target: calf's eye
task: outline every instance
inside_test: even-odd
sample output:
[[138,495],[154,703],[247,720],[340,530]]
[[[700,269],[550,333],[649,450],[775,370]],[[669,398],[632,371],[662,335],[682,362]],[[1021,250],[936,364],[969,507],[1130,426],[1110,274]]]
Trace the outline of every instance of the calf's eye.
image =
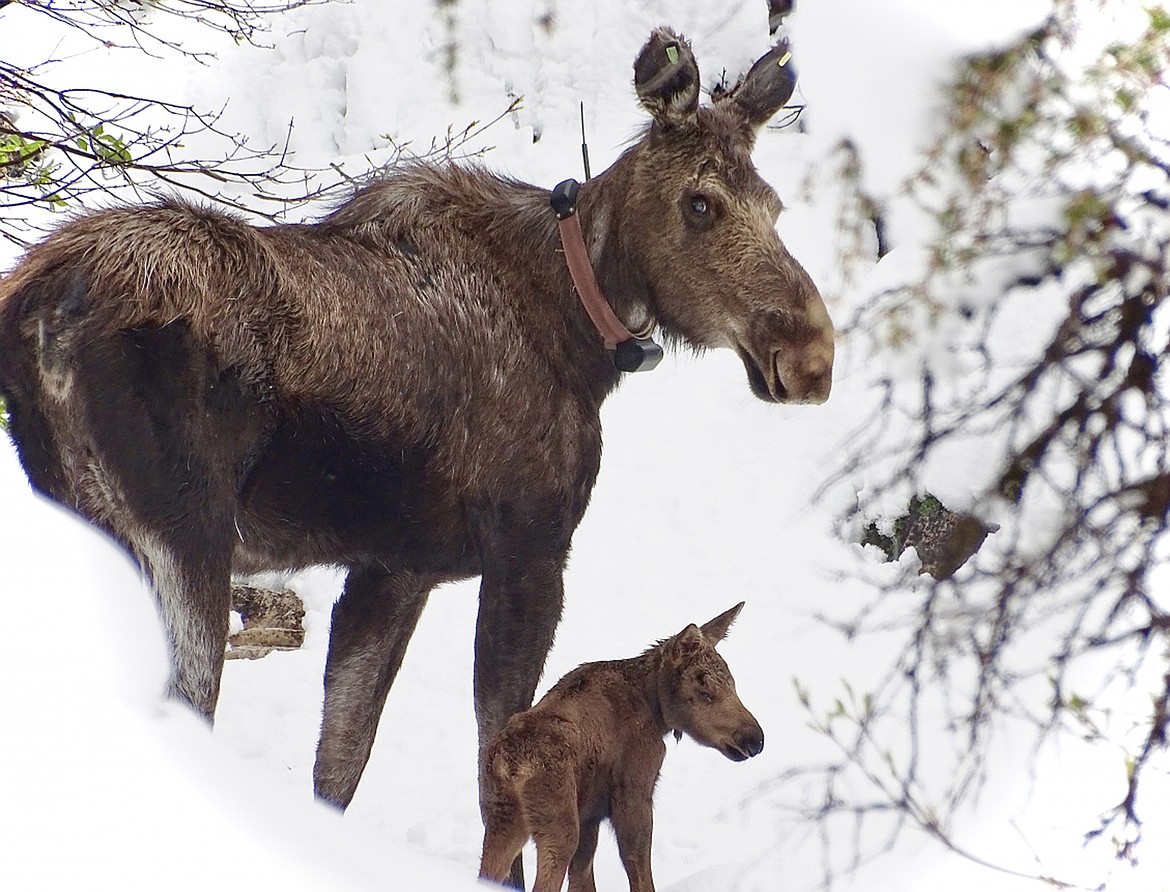
[[702,195],[694,195],[690,201],[690,207],[693,213],[700,216],[706,215],[710,209],[707,201]]

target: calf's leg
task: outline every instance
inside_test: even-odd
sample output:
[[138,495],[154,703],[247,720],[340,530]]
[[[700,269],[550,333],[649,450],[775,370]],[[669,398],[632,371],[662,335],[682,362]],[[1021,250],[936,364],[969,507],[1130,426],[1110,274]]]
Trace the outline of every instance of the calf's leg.
[[615,833],[621,859],[629,880],[631,892],[655,892],[651,871],[652,825],[652,790],[633,794],[624,791],[614,797],[611,819]]
[[568,876],[568,892],[596,892],[593,865],[598,839],[600,821],[592,820],[581,825],[577,850],[570,862]]
[[381,713],[434,581],[424,576],[406,572],[390,573],[380,567],[351,569],[343,593],[333,608],[328,655],[325,672],[325,697],[321,731],[314,770],[315,793],[320,799],[344,809],[351,801],[370,754]]
[[485,794],[488,803],[484,810],[485,833],[479,878],[504,884],[508,882],[513,863],[520,858],[520,854],[528,835],[520,812],[519,803],[512,797],[496,792]]
[[[534,784],[524,790],[524,811],[537,851],[537,869],[533,892],[561,892],[569,866],[579,847],[579,819],[576,804],[575,787],[570,777],[552,777],[548,783]],[[539,786],[539,791],[533,788]]]

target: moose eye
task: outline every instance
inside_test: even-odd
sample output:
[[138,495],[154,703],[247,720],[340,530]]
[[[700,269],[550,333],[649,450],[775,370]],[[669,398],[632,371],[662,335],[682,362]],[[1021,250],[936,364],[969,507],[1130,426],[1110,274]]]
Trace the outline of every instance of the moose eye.
[[707,196],[699,193],[691,193],[683,196],[680,204],[683,214],[684,222],[691,228],[699,231],[704,230],[713,225],[717,217],[717,207],[713,200]]

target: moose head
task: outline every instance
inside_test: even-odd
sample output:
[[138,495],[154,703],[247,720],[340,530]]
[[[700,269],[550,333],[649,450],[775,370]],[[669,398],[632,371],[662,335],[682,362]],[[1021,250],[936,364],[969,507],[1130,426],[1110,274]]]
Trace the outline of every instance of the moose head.
[[719,92],[710,106],[699,105],[700,74],[689,43],[667,28],[654,31],[634,62],[634,79],[638,98],[653,120],[643,137],[614,167],[626,170],[625,195],[615,209],[628,256],[636,257],[647,296],[644,306],[630,309],[655,318],[664,335],[699,348],[730,347],[742,358],[753,393],[768,402],[822,403],[830,395],[835,331],[814,281],[783,245],[774,227],[783,206],[775,191],[760,176],[750,159],[757,132],[786,103],[796,82],[783,44],[763,56],[734,89]]

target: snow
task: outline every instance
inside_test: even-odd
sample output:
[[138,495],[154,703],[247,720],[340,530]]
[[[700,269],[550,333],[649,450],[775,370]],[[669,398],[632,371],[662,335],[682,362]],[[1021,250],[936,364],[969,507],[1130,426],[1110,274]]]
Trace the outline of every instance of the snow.
[[828,144],[847,137],[859,147],[865,160],[864,183],[879,199],[894,195],[921,164],[915,150],[925,149],[932,125],[941,112],[938,89],[946,82],[958,57],[990,48],[1036,27],[1052,7],[1046,0],[964,0],[939,4],[909,0],[875,3],[864,0],[804,4],[793,18],[792,28],[801,78],[801,93],[809,105],[809,123]]
[[[435,889],[474,888],[480,841],[470,680],[477,589],[473,581],[434,591],[389,700],[369,767],[345,817],[316,805],[310,791],[330,611],[341,577],[324,568],[288,580],[306,602],[306,643],[300,651],[227,664],[214,734],[161,696],[166,662],[150,596],[132,565],[100,535],[30,493],[10,447],[0,452],[4,701],[0,889],[206,889],[210,884],[296,889],[401,888],[404,879]],[[566,574],[566,607],[541,690],[581,661],[631,656],[652,642],[746,599],[744,613],[721,648],[768,740],[763,755],[737,765],[686,740],[670,748],[656,796],[655,875],[663,891],[815,889],[823,867],[817,830],[790,811],[792,802],[814,802],[820,789],[785,772],[825,757],[826,741],[809,728],[792,680],[810,690],[815,704],[831,703],[846,678],[861,693],[878,685],[894,643],[887,635],[847,640],[817,619],[849,616],[867,597],[869,580],[898,572],[840,535],[843,487],[822,491],[825,475],[875,400],[861,345],[842,342],[831,400],[823,407],[773,407],[750,396],[740,362],[728,352],[672,355],[654,374],[632,376],[604,408],[605,450],[601,475]],[[724,68],[733,77],[768,47],[763,3],[646,2],[641,4],[461,1],[440,15],[430,5],[359,2],[303,8],[274,22],[271,50],[224,47],[217,65],[169,76],[201,104],[226,107],[224,124],[268,145],[289,141],[299,165],[359,173],[403,143],[420,152],[451,129],[495,117],[519,94],[524,108],[485,131],[468,149],[495,146],[484,158],[494,169],[547,185],[580,173],[579,101],[584,103],[594,171],[610,163],[644,122],[630,86],[630,62],[652,26],[668,21],[692,38],[706,85]],[[922,265],[920,213],[896,201],[939,117],[937,87],[953,58],[1032,29],[1050,7],[1040,0],[940,3],[803,2],[790,23],[807,131],[767,129],[760,138],[755,161],[788,205],[778,231],[842,314],[858,295],[899,283]],[[1123,780],[1123,757],[1072,740],[1034,759],[1009,736],[993,759],[992,779],[976,810],[957,819],[973,853],[1026,871],[1109,880],[1111,889],[1167,890],[1167,853],[1153,850],[1133,874],[1078,841],[1095,814],[1117,803]],[[837,206],[803,187],[823,180],[833,148],[846,135],[863,150],[865,187],[889,207],[899,246],[850,289],[836,266]],[[911,833],[894,853],[839,887],[870,890],[1025,890],[1035,884],[986,870]],[[974,448],[926,469],[932,490],[959,503],[974,496],[994,457]],[[995,335],[1007,355],[1024,355],[1049,326],[1020,300],[1018,327]],[[612,838],[603,835],[597,867],[600,888],[626,887]],[[961,383],[964,357],[949,354],[944,330],[928,357]],[[914,386],[917,361],[886,370],[897,384]],[[1150,775],[1151,799],[1169,794],[1164,777]],[[454,73],[445,69],[452,34],[459,48]],[[556,17],[552,30],[533,22],[542,10]]]
[[202,889],[227,882],[293,890],[335,889],[374,890],[388,871],[373,855],[391,849],[399,871],[427,871],[446,889],[474,888],[459,871],[383,841],[364,849],[332,811],[280,788],[275,770],[258,771],[246,754],[225,746],[188,710],[163,698],[169,663],[149,589],[124,553],[82,521],[29,491],[6,437],[0,457],[3,500],[0,527],[5,548],[4,601],[9,618],[0,630],[0,665],[6,733],[0,775],[6,805],[0,819],[0,888],[29,892],[72,889],[113,890]]

